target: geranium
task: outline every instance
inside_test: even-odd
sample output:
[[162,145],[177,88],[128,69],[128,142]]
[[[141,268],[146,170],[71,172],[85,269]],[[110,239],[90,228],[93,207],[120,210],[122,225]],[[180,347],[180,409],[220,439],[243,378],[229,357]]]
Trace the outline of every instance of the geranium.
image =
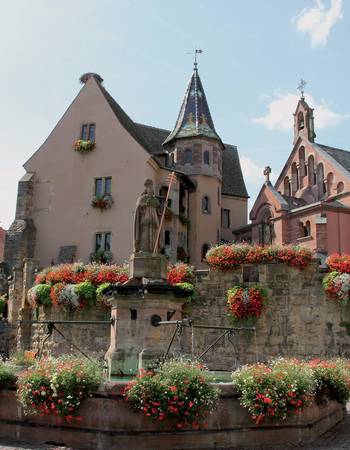
[[85,153],[87,153],[94,149],[95,145],[95,143],[94,141],[86,140],[77,140],[74,145],[74,150],[84,154]]
[[350,255],[346,254],[341,254],[343,255],[341,255],[337,253],[331,255],[326,259],[326,263],[327,263],[331,271],[336,271],[340,273],[350,273]]
[[179,262],[174,265],[171,265],[168,267],[167,278],[168,283],[173,286],[179,283],[192,283],[194,279],[194,267],[183,262]]
[[93,207],[101,209],[110,209],[114,202],[112,197],[110,194],[106,194],[102,196],[94,196],[91,203]]
[[349,300],[350,292],[350,274],[346,273],[341,273],[334,271],[329,273],[324,277],[323,282],[323,286],[326,292],[331,299],[338,301],[343,304],[347,304]]
[[255,264],[276,262],[283,263],[296,268],[302,269],[308,266],[312,259],[312,254],[309,249],[293,246],[262,246],[246,244],[225,244],[211,248],[206,255],[206,260],[210,266],[214,269],[225,271],[234,270],[241,264]]
[[262,422],[267,418],[275,420],[285,420],[288,416],[300,413],[312,401],[315,389],[312,369],[306,364],[296,360],[289,360],[279,359],[269,364],[258,364],[243,367],[232,375],[234,388],[238,391],[242,406],[247,408],[254,422],[258,424]]
[[102,380],[100,371],[97,364],[89,361],[70,357],[61,357],[63,358],[43,360],[19,375],[17,392],[18,398],[23,407],[26,414],[35,414],[60,416],[69,422],[75,418],[78,419],[80,406],[83,400],[92,394],[97,388]]
[[246,288],[235,286],[227,291],[227,299],[228,313],[234,322],[245,322],[248,324],[254,321],[261,316],[263,310],[267,303],[267,292],[261,287],[257,286]]
[[131,403],[135,409],[140,411],[155,422],[161,423],[166,420],[172,420],[176,428],[182,429],[185,425],[189,425],[196,429],[198,429],[202,423],[215,408],[218,400],[218,390],[210,383],[211,379],[207,373],[195,363],[191,362],[177,361],[170,361],[163,364],[157,373],[149,372],[143,373],[134,381],[128,384],[124,393],[125,399]]

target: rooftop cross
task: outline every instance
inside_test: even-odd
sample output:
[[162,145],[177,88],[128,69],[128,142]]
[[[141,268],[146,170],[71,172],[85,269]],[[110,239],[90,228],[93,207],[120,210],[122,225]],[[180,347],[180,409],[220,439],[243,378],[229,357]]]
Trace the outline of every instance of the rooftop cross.
[[272,171],[270,166],[266,166],[264,169],[263,174],[264,174],[266,178],[266,182],[270,182],[270,175]]
[[307,83],[304,79],[301,78],[301,79],[297,88],[300,92],[302,100],[303,98],[304,100],[304,89]]
[[195,55],[194,56],[194,69],[197,70],[197,64],[198,66],[197,60],[197,56],[198,54],[202,54],[203,52],[203,50],[202,49],[198,49],[196,47],[194,52],[187,52],[187,54]]

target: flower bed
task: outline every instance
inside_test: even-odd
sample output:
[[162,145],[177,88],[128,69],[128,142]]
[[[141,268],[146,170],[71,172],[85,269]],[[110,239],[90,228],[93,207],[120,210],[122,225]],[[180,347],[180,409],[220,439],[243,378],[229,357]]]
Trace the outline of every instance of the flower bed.
[[194,429],[198,429],[203,422],[211,412],[215,409],[218,398],[218,391],[210,384],[211,378],[197,364],[189,362],[171,361],[163,364],[157,373],[149,372],[141,374],[136,381],[130,382],[125,389],[124,395],[126,400],[131,403],[136,410],[139,410],[154,422],[160,423],[167,420],[173,421],[176,428],[182,429],[185,425],[189,425]]
[[75,358],[63,357],[55,360],[51,359],[40,361],[33,367],[20,374],[18,380],[18,398],[23,407],[26,414],[44,414],[58,416],[69,422],[75,419],[79,419],[79,412],[80,406],[83,400],[91,395],[98,387],[102,380],[100,372],[96,364],[88,361]]
[[225,271],[236,269],[239,265],[244,264],[279,263],[284,263],[292,267],[302,269],[306,267],[310,264],[312,257],[312,252],[308,249],[295,246],[268,246],[264,247],[255,245],[245,244],[225,244],[211,248],[206,255],[206,260],[210,266],[214,269]]
[[28,292],[28,301],[31,307],[55,305],[63,307],[68,310],[72,310],[86,306],[91,306],[99,303],[103,303],[103,292],[109,288],[111,284],[122,283],[128,280],[128,268],[115,265],[103,265],[91,264],[85,265],[77,263],[75,264],[64,264],[47,268],[36,276],[35,285]]
[[249,325],[253,325],[260,316],[267,303],[267,292],[259,286],[244,288],[239,286],[235,286],[227,291],[227,303],[229,316],[234,324]]
[[83,154],[88,153],[94,149],[95,147],[95,143],[94,141],[86,140],[77,140],[74,145],[74,150],[78,152]]
[[338,359],[328,361],[316,360],[309,362],[304,362],[294,359],[289,360],[278,359],[268,364],[258,364],[244,367],[232,374],[234,387],[238,390],[242,406],[247,408],[254,422],[258,424],[268,418],[279,421],[300,413],[310,404],[320,399],[324,401],[335,400],[344,405],[350,398],[350,366],[348,360]]

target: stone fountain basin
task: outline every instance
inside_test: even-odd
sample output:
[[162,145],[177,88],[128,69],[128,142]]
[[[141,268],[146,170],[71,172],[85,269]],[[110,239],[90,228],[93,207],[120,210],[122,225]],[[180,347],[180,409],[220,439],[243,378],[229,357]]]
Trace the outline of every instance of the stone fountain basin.
[[231,448],[245,446],[260,446],[277,444],[310,443],[345,417],[345,407],[333,400],[320,405],[312,404],[301,414],[281,423],[271,422],[255,425],[244,408],[239,403],[238,395],[234,391],[231,383],[217,383],[221,393],[218,408],[210,417],[208,428],[201,430],[173,430],[168,423],[161,429],[141,413],[135,411],[123,400],[122,391],[126,384],[125,381],[105,383],[91,398],[85,401],[81,410],[82,421],[77,423],[60,423],[53,417],[25,416],[21,407],[17,401],[15,388],[0,391],[0,438],[11,438],[39,444],[51,441],[79,449],[100,450],[110,448],[118,448],[118,450],[177,450]]

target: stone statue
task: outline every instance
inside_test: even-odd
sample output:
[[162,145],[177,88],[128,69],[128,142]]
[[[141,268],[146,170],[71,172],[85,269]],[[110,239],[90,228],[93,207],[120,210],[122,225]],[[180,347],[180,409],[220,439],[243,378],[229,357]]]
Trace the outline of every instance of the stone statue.
[[[153,253],[156,242],[159,225],[158,211],[160,204],[154,193],[153,182],[151,179],[146,179],[144,184],[145,189],[137,199],[134,223],[134,253],[144,252],[147,253]],[[156,253],[159,251],[156,248]]]

